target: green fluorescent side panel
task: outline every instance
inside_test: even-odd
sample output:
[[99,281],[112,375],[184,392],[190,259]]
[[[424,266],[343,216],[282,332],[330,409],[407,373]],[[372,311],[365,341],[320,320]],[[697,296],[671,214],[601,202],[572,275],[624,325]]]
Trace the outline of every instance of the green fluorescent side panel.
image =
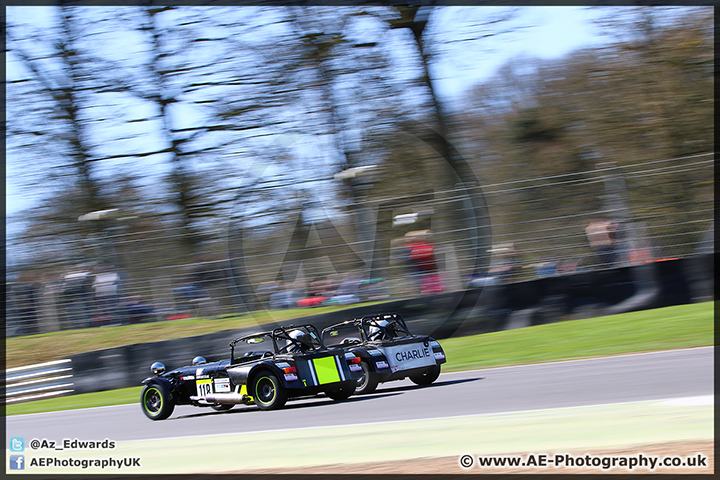
[[340,379],[334,357],[331,356],[312,360],[314,366],[317,374],[318,382],[320,385],[340,381]]

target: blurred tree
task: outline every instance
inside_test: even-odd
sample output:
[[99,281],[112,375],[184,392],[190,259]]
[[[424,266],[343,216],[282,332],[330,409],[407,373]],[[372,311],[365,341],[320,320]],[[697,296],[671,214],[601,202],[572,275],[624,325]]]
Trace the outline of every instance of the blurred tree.
[[[448,237],[456,241],[463,237],[471,239],[473,253],[469,256],[473,259],[469,273],[487,268],[489,261],[488,251],[491,245],[491,227],[486,202],[477,177],[478,172],[474,171],[470,164],[453,145],[454,134],[449,130],[453,122],[437,91],[436,81],[431,74],[431,66],[438,47],[428,41],[426,33],[434,6],[393,6],[399,16],[388,20],[391,29],[405,29],[410,31],[420,60],[422,81],[430,98],[431,111],[429,127],[417,124],[413,129],[414,133],[435,150],[443,160],[444,171],[440,178],[446,183],[439,188],[454,189],[462,195],[466,195],[469,205],[461,202],[444,202],[437,213],[438,223],[445,224],[441,229],[457,233]],[[515,13],[513,9],[507,9],[487,16],[482,23],[474,25],[474,34],[462,41],[469,41],[499,34],[506,31],[507,22],[513,18]]]
[[122,77],[123,84],[119,86],[153,107],[155,115],[143,120],[159,124],[157,131],[160,148],[154,152],[166,158],[170,166],[166,176],[167,204],[172,206],[182,232],[178,237],[187,254],[199,254],[209,233],[203,227],[203,221],[217,214],[219,205],[230,199],[217,194],[223,189],[218,187],[219,177],[211,168],[203,168],[202,160],[213,148],[197,140],[200,136],[213,129],[221,130],[225,127],[219,122],[202,123],[182,110],[192,103],[212,102],[201,92],[223,82],[221,75],[212,75],[215,56],[206,56],[208,45],[216,43],[222,39],[206,37],[204,31],[213,27],[196,11],[180,12],[172,6],[139,8],[138,17],[127,16],[135,21],[145,46],[145,61],[131,74],[140,77],[133,80],[128,72]]
[[[678,159],[661,166],[677,170],[670,176],[647,175],[627,180],[636,215],[648,223],[648,235],[665,256],[687,255],[704,233],[707,216],[701,212],[709,208],[713,197],[713,182],[706,169],[697,167],[698,158],[694,155],[714,151],[714,84],[713,11],[708,8],[671,8],[627,9],[614,30],[621,40],[611,44],[618,56],[626,58],[626,63],[615,62],[616,68],[607,75],[607,79],[624,93],[621,106],[627,109],[625,129],[628,133],[627,144],[632,150],[628,153],[638,160],[653,155],[657,158]],[[643,196],[633,192],[637,186],[645,187]],[[626,78],[621,85],[620,77]]]
[[[438,9],[414,6],[276,8],[134,7],[71,7],[64,4],[48,28],[33,29],[19,21],[23,14],[9,15],[8,44],[13,73],[8,84],[8,153],[14,165],[22,164],[22,181],[46,198],[30,217],[24,240],[38,239],[41,262],[71,263],[94,253],[76,217],[89,211],[117,207],[127,222],[117,232],[126,242],[120,250],[140,275],[151,276],[195,260],[194,254],[209,252],[219,259],[232,238],[242,232],[246,248],[228,250],[233,260],[250,252],[257,277],[237,279],[245,286],[276,278],[288,244],[305,249],[315,233],[293,236],[296,225],[330,233],[330,221],[339,224],[332,236],[354,245],[346,213],[349,205],[368,204],[377,210],[379,238],[387,243],[401,231],[393,227],[392,216],[436,205],[432,228],[443,231],[441,241],[449,245],[475,237],[473,260],[489,238],[483,201],[467,202],[467,193],[480,189],[474,174],[493,185],[494,237],[526,242],[531,252],[588,250],[581,228],[588,215],[603,209],[603,175],[591,173],[599,161],[614,160],[621,170],[637,163],[672,159],[672,178],[649,171],[627,179],[632,205],[661,235],[661,220],[676,224],[662,233],[693,241],[695,227],[682,226],[689,202],[712,200],[712,176],[699,174],[692,155],[713,151],[712,22],[703,9],[684,16],[659,14],[621,17],[611,29],[623,37],[601,49],[576,52],[561,61],[518,60],[505,66],[496,78],[476,88],[461,112],[453,112],[438,94],[436,61],[446,39],[435,29]],[[505,22],[512,10],[490,17],[482,10],[471,10],[483,18],[466,28],[457,42],[482,39],[517,26]],[[353,180],[333,178],[333,174],[354,166],[381,165],[378,175]],[[331,251],[349,270],[358,266],[352,252]],[[481,219],[474,226],[464,222],[467,216]],[[636,197],[635,185],[651,194]],[[226,223],[231,217],[244,233]]]
[[[207,37],[207,32],[223,33],[223,29],[198,10],[188,11],[184,16],[170,8],[133,8],[129,9],[62,7],[46,9],[58,18],[48,29],[41,22],[22,24],[31,10],[15,9],[8,30],[9,49],[17,65],[8,86],[8,150],[15,163],[21,158],[40,158],[14,178],[41,198],[40,205],[22,215],[27,227],[17,240],[26,246],[53,243],[56,249],[70,249],[85,236],[81,232],[108,233],[100,222],[78,222],[78,217],[90,211],[118,208],[121,218],[133,218],[120,230],[113,231],[126,242],[127,253],[135,258],[133,276],[145,276],[153,271],[143,268],[188,262],[197,251],[214,249],[222,234],[212,216],[230,208],[235,186],[227,179],[237,174],[217,158],[234,154],[223,148],[232,143],[227,134],[243,130],[244,124],[225,122],[219,107],[228,90],[252,79],[252,73],[231,77],[227,72],[238,67],[234,56],[205,55],[227,39]],[[75,248],[71,254],[57,256],[53,264],[86,254],[85,260],[96,260],[92,250]],[[243,29],[242,21],[224,28],[228,32]],[[139,261],[137,246],[147,246],[144,257]],[[165,170],[170,182],[157,181]],[[169,159],[170,169],[156,159]],[[233,48],[225,43],[220,55]],[[134,178],[126,174],[131,171],[139,172]]]
[[[690,10],[678,17],[678,11],[648,8],[635,11],[635,15],[614,17],[610,28],[623,39],[592,50],[577,51],[563,59],[545,61],[522,58],[510,62],[501,69],[497,77],[478,87],[470,96],[471,108],[465,118],[473,127],[472,140],[466,148],[484,149],[486,160],[477,164],[492,183],[515,183],[517,190],[509,185],[502,205],[494,204],[495,211],[503,216],[501,234],[509,238],[531,240],[525,235],[543,233],[528,227],[536,215],[558,218],[560,223],[547,225],[544,230],[559,228],[567,217],[576,223],[575,230],[551,239],[568,253],[581,254],[587,247],[580,233],[584,222],[609,206],[602,196],[608,194],[601,174],[593,173],[597,163],[614,162],[627,177],[629,200],[638,218],[664,235],[653,235],[661,246],[661,236],[690,235],[680,244],[691,245],[701,229],[681,219],[692,208],[702,209],[697,202],[709,195],[711,183],[699,160],[691,155],[713,152],[712,49],[712,17],[707,10]],[[661,162],[642,175],[635,175],[633,165],[651,161]],[[535,243],[532,249],[538,252],[549,251],[551,245]],[[520,182],[532,178],[539,180],[531,184]],[[672,170],[672,175],[659,175]]]
[[92,130],[94,110],[108,86],[100,80],[85,49],[88,38],[87,25],[76,17],[74,8],[64,5],[58,8],[50,26],[39,35],[28,27],[9,21],[7,27],[8,52],[18,61],[21,73],[15,74],[8,83],[7,124],[8,153],[24,160],[27,167],[22,173],[28,180],[29,188],[36,188],[39,183],[57,195],[64,195],[72,191],[72,201],[43,219],[53,224],[58,234],[63,235],[81,229],[77,222],[78,216],[89,212],[108,209],[110,205],[104,191],[97,164],[101,160]]
[[[313,127],[316,135],[329,135],[332,147],[324,155],[331,155],[330,173],[336,176],[332,190],[339,192],[331,201],[348,212],[354,230],[351,243],[361,256],[341,261],[343,272],[364,267],[366,276],[378,275],[379,255],[364,254],[373,247],[374,214],[367,204],[375,172],[355,174],[350,172],[366,167],[376,168],[377,158],[362,148],[362,139],[374,130],[395,122],[401,114],[398,106],[388,105],[387,98],[401,93],[388,80],[393,78],[386,54],[370,32],[362,32],[359,26],[368,20],[368,13],[358,8],[346,9],[339,16],[336,9],[306,8],[291,8],[288,18],[292,27],[291,43],[300,40],[293,66],[298,77],[308,79],[300,82],[305,92],[317,92],[310,100],[314,103],[305,107],[309,110],[320,109]],[[333,224],[326,219],[321,229],[328,232],[324,241],[336,243],[330,250],[337,250],[348,241],[331,228]]]

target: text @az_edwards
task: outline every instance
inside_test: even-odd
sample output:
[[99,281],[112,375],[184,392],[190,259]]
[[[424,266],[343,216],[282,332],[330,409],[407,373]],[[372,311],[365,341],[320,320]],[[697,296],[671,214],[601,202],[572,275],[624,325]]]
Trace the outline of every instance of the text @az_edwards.
[[114,449],[116,445],[116,442],[108,439],[100,440],[94,440],[64,439],[59,442],[54,440],[42,439],[32,439],[29,443],[30,448],[34,450],[46,449],[59,451],[68,450],[103,450]]
[[608,470],[614,468],[632,470],[636,468],[642,468],[652,470],[662,467],[670,468],[689,467],[708,468],[708,457],[700,453],[690,456],[649,456],[641,453],[636,455],[615,456],[611,455],[594,455],[588,454],[582,455],[560,454],[536,454],[501,456],[482,456],[474,457],[470,455],[462,455],[459,459],[460,466],[467,469],[476,465],[480,468],[499,467],[581,468]]

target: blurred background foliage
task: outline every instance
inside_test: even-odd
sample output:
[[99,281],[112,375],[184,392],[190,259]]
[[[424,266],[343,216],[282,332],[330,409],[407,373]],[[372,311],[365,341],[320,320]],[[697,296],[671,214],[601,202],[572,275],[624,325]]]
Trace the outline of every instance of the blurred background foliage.
[[[568,226],[567,218],[604,209],[603,194],[607,192],[606,182],[598,182],[597,166],[624,174],[624,194],[637,222],[644,222],[649,237],[666,246],[666,255],[673,256],[690,254],[688,247],[698,241],[698,219],[707,227],[713,196],[712,156],[696,156],[714,151],[713,50],[710,17],[701,12],[667,19],[653,9],[621,9],[626,14],[609,16],[602,23],[615,40],[600,48],[577,51],[560,60],[515,59],[504,66],[494,79],[472,89],[458,127],[475,155],[478,174],[489,184],[502,184],[510,181],[529,180],[509,198],[505,208],[496,208],[503,220],[494,228],[494,235],[517,239],[517,224],[542,212],[542,217],[557,216],[556,229]],[[555,244],[559,248],[573,237],[565,234]],[[579,226],[574,227],[575,236],[581,234]]]
[[[712,8],[615,8],[599,24],[610,41],[554,60],[515,58],[504,65],[494,77],[471,88],[457,104],[446,104],[438,93],[432,67],[449,42],[433,30],[434,9],[414,7],[86,7],[63,3],[39,23],[30,7],[17,7],[7,19],[7,46],[13,69],[7,84],[7,160],[13,173],[8,180],[37,200],[31,208],[9,219],[15,226],[7,241],[10,279],[52,282],[82,264],[112,263],[123,269],[136,294],[146,294],[179,283],[199,263],[230,270],[234,288],[256,290],[265,282],[294,282],[298,271],[283,271],[288,262],[313,261],[312,279],[353,273],[392,276],[392,241],[412,229],[430,229],[459,280],[491,266],[491,243],[511,242],[527,263],[589,256],[584,227],[595,216],[611,213],[635,224],[657,258],[692,255],[712,227],[714,125]],[[463,41],[480,43],[489,36],[509,35],[525,26],[516,23],[515,8],[471,15],[461,26]],[[392,226],[395,216],[421,212],[418,222],[403,230]],[[98,210],[112,213],[104,218],[82,222],[77,218]],[[335,176],[358,167],[368,167],[366,175]],[[231,264],[240,258],[245,263],[240,272]]]

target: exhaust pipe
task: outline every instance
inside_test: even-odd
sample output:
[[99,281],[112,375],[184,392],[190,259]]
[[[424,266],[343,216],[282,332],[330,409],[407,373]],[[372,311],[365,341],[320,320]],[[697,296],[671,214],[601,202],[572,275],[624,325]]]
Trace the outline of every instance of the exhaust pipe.
[[203,397],[195,396],[191,396],[190,400],[203,404],[211,405],[216,404],[238,404],[249,403],[252,398],[245,394],[231,393],[224,394],[220,394],[208,395]]

